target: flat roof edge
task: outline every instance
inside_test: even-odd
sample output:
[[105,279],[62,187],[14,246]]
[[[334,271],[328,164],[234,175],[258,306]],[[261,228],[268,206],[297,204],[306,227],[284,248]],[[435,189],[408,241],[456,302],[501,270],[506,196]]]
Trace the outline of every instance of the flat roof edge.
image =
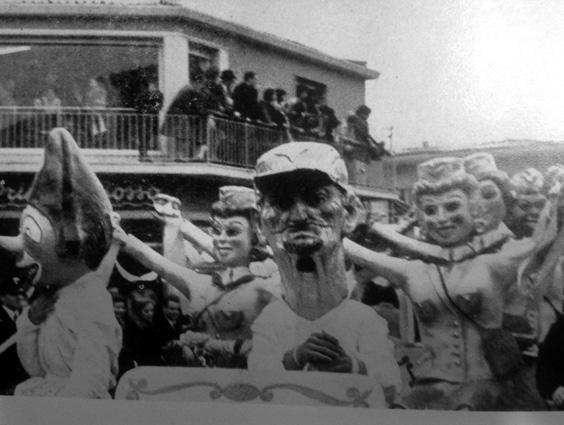
[[333,68],[367,80],[377,79],[381,73],[346,60],[334,57],[312,48],[279,37],[265,32],[261,32],[245,26],[230,22],[180,6],[156,6],[151,5],[143,6],[108,5],[44,4],[38,3],[32,4],[0,3],[0,18],[5,17],[78,17],[90,16],[95,18],[114,17],[124,18],[157,19],[184,20],[207,24],[222,31],[233,34],[257,44],[274,47],[278,49]]

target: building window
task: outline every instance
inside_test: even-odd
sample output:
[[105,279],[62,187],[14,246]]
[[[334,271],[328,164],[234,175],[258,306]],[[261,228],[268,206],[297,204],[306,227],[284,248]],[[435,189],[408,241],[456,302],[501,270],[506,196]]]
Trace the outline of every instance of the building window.
[[296,96],[298,95],[298,91],[303,87],[305,87],[308,89],[309,93],[310,102],[314,104],[318,103],[321,98],[325,95],[327,91],[327,87],[325,84],[308,79],[301,77],[296,77]]
[[212,66],[219,68],[219,59],[220,53],[218,49],[213,47],[208,46],[201,43],[193,42],[189,42],[189,71],[191,75],[196,71],[200,71],[204,72]]
[[132,108],[143,85],[148,81],[159,82],[159,52],[160,46],[156,43],[140,43],[117,40],[90,40],[82,42],[75,39],[47,39],[18,44],[0,44],[0,106],[52,106],[44,104],[53,103],[63,107],[97,107]]

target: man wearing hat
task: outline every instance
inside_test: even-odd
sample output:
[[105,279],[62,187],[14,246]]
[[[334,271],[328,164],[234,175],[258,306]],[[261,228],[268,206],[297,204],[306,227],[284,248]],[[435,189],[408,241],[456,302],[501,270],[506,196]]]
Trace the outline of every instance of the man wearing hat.
[[[0,280],[0,346],[4,343],[16,333],[16,320],[20,313],[22,308],[26,305],[27,297],[24,287],[24,282],[20,281],[13,256],[4,250],[0,248],[0,263],[1,267]],[[0,395],[12,395],[16,385],[28,378],[29,376],[25,371],[18,357],[16,347],[12,345],[5,348],[3,352],[0,347],[0,365],[2,365],[2,372],[0,375]]]
[[249,361],[249,369],[254,371],[291,370],[310,370],[362,374],[372,377],[384,388],[390,401],[400,385],[399,369],[394,357],[393,346],[389,339],[386,322],[369,307],[348,298],[343,238],[353,230],[363,212],[361,203],[348,186],[345,164],[335,149],[327,145],[309,142],[293,142],[276,147],[259,158],[256,169],[255,184],[259,194],[259,207],[262,227],[280,271],[283,298],[268,305],[253,325],[253,346]]
[[110,250],[112,238],[111,204],[99,180],[86,164],[72,136],[65,129],[56,129],[51,132],[45,149],[43,166],[36,176],[27,198],[28,204],[20,218],[20,235],[14,238],[2,237],[2,246],[11,248],[23,260],[18,264],[33,264],[36,268],[34,279],[37,294],[29,309],[24,310],[17,320],[17,351],[24,368],[33,377],[16,387],[16,395],[31,395],[100,398],[109,398],[109,389],[115,382],[117,359],[121,344],[121,330],[113,312],[111,296],[106,288],[119,246],[115,243]]

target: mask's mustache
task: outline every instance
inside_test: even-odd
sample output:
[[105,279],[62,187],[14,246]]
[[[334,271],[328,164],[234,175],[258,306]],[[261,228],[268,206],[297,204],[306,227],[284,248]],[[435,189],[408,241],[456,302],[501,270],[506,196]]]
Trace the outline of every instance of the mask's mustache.
[[310,231],[312,226],[324,227],[322,228],[330,227],[328,223],[318,220],[306,220],[302,221],[293,221],[282,227],[274,233],[281,233],[287,231],[293,231],[297,232],[304,231]]

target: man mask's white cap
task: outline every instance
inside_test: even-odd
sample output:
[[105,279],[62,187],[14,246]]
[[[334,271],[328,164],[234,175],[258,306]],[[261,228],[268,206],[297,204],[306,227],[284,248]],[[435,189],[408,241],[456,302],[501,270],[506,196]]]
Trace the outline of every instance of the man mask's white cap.
[[258,159],[256,169],[255,184],[258,190],[262,191],[269,182],[277,181],[298,171],[309,171],[325,176],[333,183],[344,191],[349,191],[348,182],[348,176],[345,164],[337,150],[327,144],[311,142],[289,142],[281,145],[265,153]]

